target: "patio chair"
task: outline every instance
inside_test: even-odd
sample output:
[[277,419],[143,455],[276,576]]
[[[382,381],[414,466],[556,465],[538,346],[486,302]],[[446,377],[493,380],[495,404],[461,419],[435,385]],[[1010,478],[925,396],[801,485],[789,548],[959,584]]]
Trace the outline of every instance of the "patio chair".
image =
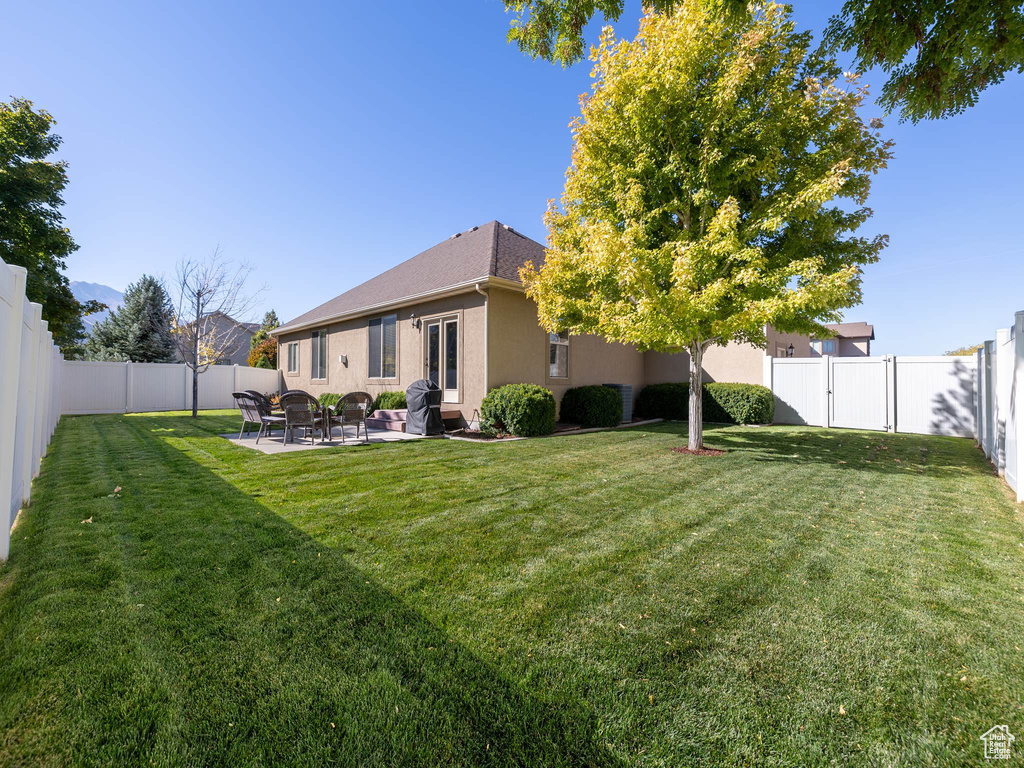
[[319,401],[308,393],[301,390],[290,390],[283,393],[280,397],[280,405],[284,412],[285,430],[285,443],[290,435],[294,443],[294,432],[295,428],[302,428],[304,437],[307,430],[312,430],[311,444],[315,444],[315,436],[316,430],[320,431],[321,443],[324,442],[324,425],[323,410]]
[[269,398],[264,394],[255,390],[246,390],[245,393],[253,397],[256,401],[261,411],[269,415],[274,411],[274,407]]
[[327,408],[328,430],[335,425],[341,426],[342,442],[345,442],[344,426],[351,423],[356,425],[356,438],[359,439],[360,424],[363,432],[363,438],[368,444],[369,440],[366,424],[366,419],[374,400],[372,396],[365,392],[353,392],[346,395],[340,399],[336,405]]
[[234,392],[233,396],[242,416],[243,421],[239,436],[241,440],[243,433],[248,437],[252,424],[260,424],[256,439],[256,444],[265,431],[269,434],[273,426],[284,427],[284,417],[270,414],[269,409],[265,410],[260,401],[248,392]]

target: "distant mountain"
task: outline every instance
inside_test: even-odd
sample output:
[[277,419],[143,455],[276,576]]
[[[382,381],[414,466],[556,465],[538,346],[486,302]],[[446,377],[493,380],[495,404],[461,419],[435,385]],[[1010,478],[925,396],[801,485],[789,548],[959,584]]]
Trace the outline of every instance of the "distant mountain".
[[83,323],[87,334],[91,332],[94,325],[107,317],[111,310],[119,308],[123,300],[123,293],[106,285],[79,281],[73,281],[69,284],[73,294],[78,301],[83,302],[90,300],[96,300],[107,305],[109,309],[83,317]]

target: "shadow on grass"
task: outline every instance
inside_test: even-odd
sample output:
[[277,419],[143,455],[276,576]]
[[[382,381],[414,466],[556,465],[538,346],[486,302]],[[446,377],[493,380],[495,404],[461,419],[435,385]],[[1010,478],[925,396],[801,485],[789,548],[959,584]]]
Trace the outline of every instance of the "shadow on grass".
[[[824,464],[843,470],[866,471],[891,475],[906,475],[918,469],[932,473],[988,472],[987,466],[974,451],[963,450],[971,445],[964,438],[813,427],[776,425],[755,427],[720,424],[705,424],[704,433],[706,447],[747,454],[758,462],[782,462],[792,464]],[[687,427],[686,422],[665,422],[655,425],[631,428],[630,431],[643,431],[660,434],[678,434],[682,445],[686,445]],[[715,458],[689,457],[693,460],[715,461]]]
[[[348,562],[167,442],[167,437],[203,434],[179,422],[170,430],[164,420],[125,419],[112,430],[80,424],[53,447],[50,472],[93,477],[90,482],[49,489],[44,474],[33,515],[42,529],[60,541],[69,575],[88,571],[97,560],[75,557],[92,553],[106,564],[103,578],[83,580],[77,589],[40,593],[38,583],[60,577],[17,545],[12,560],[25,559],[6,599],[27,601],[23,612],[44,611],[63,618],[60,658],[46,659],[46,648],[26,637],[14,642],[20,652],[34,655],[35,679],[23,680],[5,707],[4,728],[25,738],[37,755],[70,752],[73,760],[88,763],[452,765],[621,765],[598,739],[596,716],[581,703],[553,692],[527,689],[449,638],[444,631]],[[95,506],[92,525],[81,526],[81,510]],[[45,720],[27,735],[22,716]],[[124,487],[117,497],[96,493],[114,483]],[[8,744],[8,757],[18,758],[16,739]],[[47,691],[45,709],[31,706]],[[54,741],[50,749],[40,741],[47,733]]]

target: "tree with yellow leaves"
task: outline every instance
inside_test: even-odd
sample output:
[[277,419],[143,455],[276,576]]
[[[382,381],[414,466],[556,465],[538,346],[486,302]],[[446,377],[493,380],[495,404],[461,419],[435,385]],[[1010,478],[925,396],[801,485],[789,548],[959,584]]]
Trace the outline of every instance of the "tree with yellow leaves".
[[539,270],[529,263],[520,274],[547,330],[596,334],[643,349],[688,351],[690,358],[689,448],[703,447],[701,400],[703,355],[709,347],[738,340],[764,346],[767,323],[781,331],[828,335],[822,324],[840,319],[839,310],[860,302],[861,266],[875,261],[888,239],[883,235],[867,238],[853,234],[872,214],[865,206],[872,174],[887,165],[891,144],[881,138],[879,120],[866,125],[857,112],[867,93],[855,75],[842,75],[833,61],[809,54],[810,34],[796,32],[785,6],[754,1],[742,15],[722,16],[710,0],[694,1],[668,14],[646,13],[634,41],[618,41],[607,28],[594,52],[593,93],[581,97],[582,115],[572,122],[574,148],[560,207],[552,203],[546,217],[549,233],[545,264]]

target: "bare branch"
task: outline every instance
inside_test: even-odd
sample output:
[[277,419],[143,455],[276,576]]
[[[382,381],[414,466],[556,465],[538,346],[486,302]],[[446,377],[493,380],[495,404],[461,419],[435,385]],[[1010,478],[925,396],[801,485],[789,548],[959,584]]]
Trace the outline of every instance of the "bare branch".
[[193,372],[193,415],[195,415],[198,390],[198,374],[227,358],[237,349],[245,334],[245,323],[252,322],[254,312],[267,286],[252,291],[248,290],[248,282],[254,268],[246,262],[234,262],[225,258],[219,246],[206,261],[185,257],[177,265],[175,282],[172,288],[176,295],[173,337],[180,358]]

